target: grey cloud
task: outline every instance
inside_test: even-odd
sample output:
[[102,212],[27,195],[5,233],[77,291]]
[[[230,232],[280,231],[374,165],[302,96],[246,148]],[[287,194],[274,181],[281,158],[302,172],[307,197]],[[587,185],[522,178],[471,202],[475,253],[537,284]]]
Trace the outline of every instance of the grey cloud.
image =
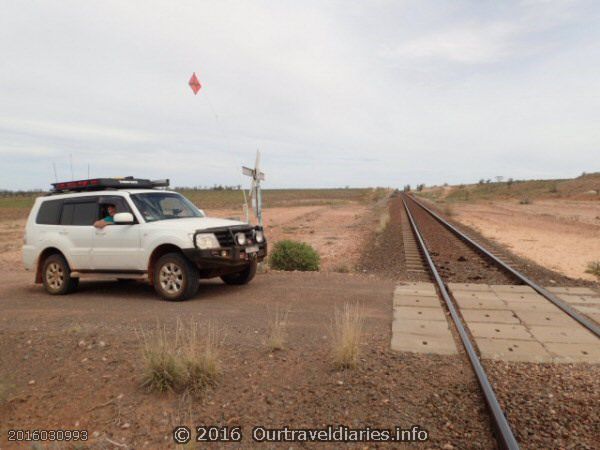
[[[268,187],[393,185],[468,181],[486,176],[566,176],[596,169],[600,135],[595,121],[600,101],[593,93],[600,89],[600,55],[597,49],[599,7],[593,2],[281,2],[40,2],[5,4],[0,22],[0,50],[4,57],[0,80],[0,162],[3,174],[0,187],[39,188],[53,181],[52,162],[56,163],[61,177],[69,173],[69,155],[73,155],[76,174],[84,175],[90,163],[93,175],[135,175],[171,179],[177,185],[244,184],[239,165],[252,163],[256,147],[263,152]],[[194,97],[186,83],[193,71],[197,71],[204,88]],[[505,173],[490,175],[497,168]]]

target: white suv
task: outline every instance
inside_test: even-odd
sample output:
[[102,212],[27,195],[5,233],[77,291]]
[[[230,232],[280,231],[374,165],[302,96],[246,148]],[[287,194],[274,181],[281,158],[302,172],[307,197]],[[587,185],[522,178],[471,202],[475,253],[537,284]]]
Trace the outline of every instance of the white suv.
[[[26,269],[35,271],[35,283],[43,283],[49,294],[68,294],[76,289],[80,279],[86,277],[148,280],[163,299],[174,301],[187,299],[197,292],[200,278],[220,277],[227,284],[246,284],[254,277],[258,263],[266,257],[267,246],[262,228],[237,221],[208,217],[182,194],[158,188],[168,186],[168,180],[159,182],[127,177],[56,183],[50,195],[37,198],[31,211],[26,226],[23,250],[23,258]],[[102,228],[96,227],[93,223],[104,218],[112,223]],[[107,208],[111,205],[117,209],[111,217]]]

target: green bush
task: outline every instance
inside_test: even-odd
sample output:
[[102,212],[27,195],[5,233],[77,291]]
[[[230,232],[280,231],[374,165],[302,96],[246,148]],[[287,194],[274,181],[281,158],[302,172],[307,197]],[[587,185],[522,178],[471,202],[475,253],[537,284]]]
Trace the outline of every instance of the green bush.
[[289,240],[284,240],[276,243],[270,257],[270,265],[272,269],[291,271],[295,270],[304,271],[318,271],[320,262],[319,254],[308,244],[301,242]]

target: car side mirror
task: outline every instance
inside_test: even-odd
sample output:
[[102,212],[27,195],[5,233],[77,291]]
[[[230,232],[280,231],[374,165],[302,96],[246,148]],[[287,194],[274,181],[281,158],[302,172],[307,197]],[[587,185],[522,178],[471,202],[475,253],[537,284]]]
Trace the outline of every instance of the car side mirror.
[[113,219],[115,224],[132,224],[135,222],[134,218],[132,214],[128,212],[123,212],[121,213],[115,213]]

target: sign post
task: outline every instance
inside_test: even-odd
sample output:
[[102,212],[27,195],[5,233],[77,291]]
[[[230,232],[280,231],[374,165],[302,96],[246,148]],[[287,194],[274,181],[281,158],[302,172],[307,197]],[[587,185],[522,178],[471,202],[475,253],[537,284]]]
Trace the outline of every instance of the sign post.
[[255,165],[254,169],[243,166],[242,171],[243,175],[252,177],[250,192],[251,203],[257,218],[258,223],[261,227],[263,226],[262,215],[262,196],[260,183],[265,180],[265,174],[261,172],[259,167],[260,161],[260,153],[258,149],[257,151]]

